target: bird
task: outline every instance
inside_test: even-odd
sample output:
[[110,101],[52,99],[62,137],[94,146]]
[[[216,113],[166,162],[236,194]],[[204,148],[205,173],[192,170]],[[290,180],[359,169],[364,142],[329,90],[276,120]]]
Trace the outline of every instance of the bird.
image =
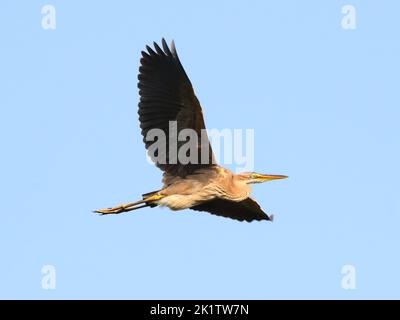
[[[207,135],[201,135],[206,129],[201,105],[195,94],[192,84],[183,67],[178,56],[174,41],[168,46],[164,38],[161,39],[162,48],[154,41],[154,49],[147,45],[141,53],[138,81],[140,100],[138,106],[138,112],[141,131],[146,148],[149,153],[155,142],[147,136],[156,130],[160,130],[165,133],[164,148],[155,152],[150,156],[157,167],[163,171],[162,187],[157,190],[143,194],[141,200],[105,209],[94,210],[98,213],[103,215],[123,213],[146,207],[167,207],[174,211],[188,209],[207,212],[222,217],[229,218],[239,221],[273,221],[273,215],[264,212],[256,200],[251,197],[252,185],[268,181],[287,178],[286,175],[261,174],[254,172],[246,172],[237,174],[217,164]],[[174,148],[178,149],[184,145],[187,140],[177,142],[175,147],[170,139],[173,134],[170,123],[175,123],[175,129],[179,132],[184,129],[189,129],[198,135],[194,138],[195,146],[193,156],[196,161],[189,162],[178,159],[170,151]]]

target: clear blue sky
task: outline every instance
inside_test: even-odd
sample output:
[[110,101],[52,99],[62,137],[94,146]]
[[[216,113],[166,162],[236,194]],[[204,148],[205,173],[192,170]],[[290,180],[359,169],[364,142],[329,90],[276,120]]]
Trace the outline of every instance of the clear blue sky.
[[[400,202],[399,84],[400,78],[399,3],[394,1],[208,1],[193,3],[177,1],[52,1],[0,1],[0,139],[1,143],[0,298],[30,298],[47,299],[70,298],[337,298],[400,298],[399,252]],[[180,57],[202,103],[209,128],[253,128],[255,132],[255,171],[290,175],[290,179],[255,186],[254,195],[266,211],[275,213],[275,223],[243,223],[191,211],[175,213],[165,209],[147,209],[124,215],[100,217],[90,212],[94,209],[134,200],[142,193],[158,189],[162,173],[146,161],[137,118],[138,91],[136,87],[140,53],[144,45],[164,37],[175,40]],[[41,6],[51,4],[56,7],[57,30],[42,30]],[[341,267],[347,263],[356,267],[356,290],[344,290],[341,286]],[[342,30],[342,5],[353,4],[357,11],[357,29]],[[56,290],[44,290],[41,286],[43,264],[56,267]]]

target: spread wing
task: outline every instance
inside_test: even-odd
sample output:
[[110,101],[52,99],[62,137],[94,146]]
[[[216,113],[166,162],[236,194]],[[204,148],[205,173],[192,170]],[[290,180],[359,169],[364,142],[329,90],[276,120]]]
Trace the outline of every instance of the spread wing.
[[249,197],[239,202],[232,201],[224,199],[217,198],[203,203],[199,205],[190,208],[197,211],[205,211],[217,215],[230,218],[241,221],[245,221],[250,222],[254,220],[260,221],[261,220],[271,220],[272,222],[273,216],[271,215],[269,216],[264,212],[256,201]]
[[[206,134],[201,137],[201,132],[205,127],[201,106],[195,94],[190,81],[179,59],[173,41],[170,49],[162,38],[163,50],[154,42],[154,49],[147,46],[147,52],[142,51],[141,65],[139,69],[138,82],[140,98],[138,114],[144,142],[151,158],[160,169],[169,174],[184,177],[200,167],[212,166],[215,162],[209,141]],[[194,139],[187,138],[183,141],[177,141],[175,133],[179,134],[184,129],[192,129],[198,136]],[[158,137],[152,137],[151,129],[161,129],[165,134],[165,141]],[[190,148],[185,148],[186,160],[179,157],[179,149],[189,141],[191,141]],[[154,142],[159,142],[162,142],[157,146]]]

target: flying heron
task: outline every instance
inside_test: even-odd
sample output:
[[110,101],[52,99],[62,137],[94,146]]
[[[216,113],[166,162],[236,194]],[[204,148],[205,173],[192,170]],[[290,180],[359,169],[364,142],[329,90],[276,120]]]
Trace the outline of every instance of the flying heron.
[[[166,41],[162,38],[162,48],[154,41],[154,49],[146,45],[147,52],[142,51],[138,79],[138,84],[140,99],[138,111],[141,131],[146,148],[149,152],[154,141],[148,138],[148,134],[154,129],[162,130],[166,135],[165,150],[153,153],[158,156],[163,155],[166,161],[160,161],[152,157],[155,165],[163,171],[163,187],[159,190],[148,193],[142,195],[142,200],[117,206],[112,208],[98,210],[94,211],[103,214],[116,214],[130,211],[145,207],[166,206],[173,210],[189,209],[208,212],[220,216],[227,217],[241,221],[266,220],[272,220],[272,216],[265,213],[254,199],[250,197],[251,189],[251,184],[259,183],[288,177],[283,175],[262,174],[253,172],[235,174],[229,170],[218,165],[215,160],[208,137],[202,137],[205,127],[201,106],[195,94],[191,83],[178,57],[174,42],[168,47]],[[175,122],[177,130],[190,129],[197,133],[196,144],[196,161],[187,162],[173,156],[171,152],[173,147],[179,149],[186,141],[177,141],[177,145],[173,146],[171,142],[171,122]]]

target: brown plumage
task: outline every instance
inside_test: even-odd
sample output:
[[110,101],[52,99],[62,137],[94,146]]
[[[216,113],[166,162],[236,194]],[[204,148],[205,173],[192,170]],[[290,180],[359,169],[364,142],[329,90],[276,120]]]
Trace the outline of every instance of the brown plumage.
[[[170,49],[162,38],[162,49],[154,42],[154,50],[147,45],[147,52],[142,51],[141,65],[139,69],[138,82],[140,98],[138,114],[145,146],[150,152],[154,142],[147,138],[154,128],[162,130],[166,134],[165,148],[149,154],[157,167],[164,171],[163,182],[163,188],[143,195],[143,200],[107,209],[95,211],[104,214],[113,214],[130,211],[144,207],[166,206],[173,210],[191,209],[198,211],[206,211],[216,215],[227,217],[241,221],[266,220],[272,220],[250,196],[251,190],[251,184],[277,179],[285,178],[287,176],[252,173],[234,174],[229,170],[217,165],[207,136],[202,136],[202,132],[205,128],[204,118],[200,104],[195,94],[191,83],[179,59],[173,41]],[[193,154],[196,160],[190,163],[184,163],[170,150],[177,151],[188,141],[178,141],[175,147],[170,140],[174,132],[170,125],[170,121],[176,122],[176,132],[180,133],[184,129],[193,129],[197,135],[195,148],[197,152]]]

